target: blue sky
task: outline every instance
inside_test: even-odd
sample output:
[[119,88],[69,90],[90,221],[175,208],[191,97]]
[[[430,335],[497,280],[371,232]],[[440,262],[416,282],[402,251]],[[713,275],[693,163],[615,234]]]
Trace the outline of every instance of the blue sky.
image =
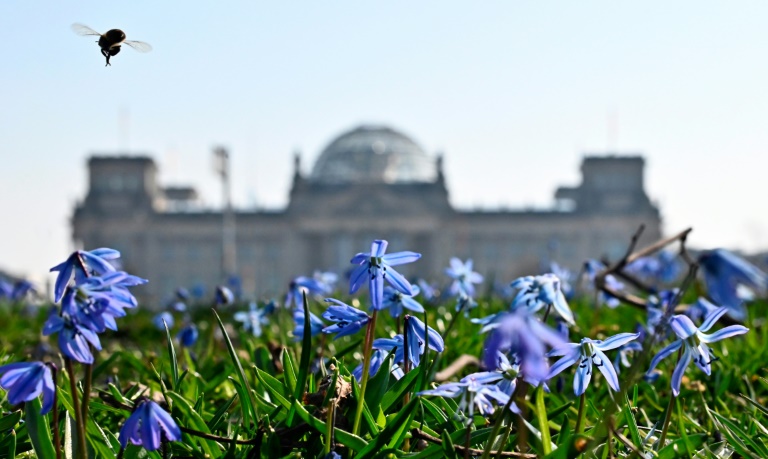
[[[547,206],[557,185],[576,184],[582,154],[615,150],[647,156],[646,189],[661,206],[667,233],[694,225],[692,244],[701,247],[723,246],[751,250],[768,248],[768,208],[764,183],[768,164],[768,2],[659,1],[629,2],[602,1],[374,2],[35,2],[7,0],[0,3],[0,151],[3,161],[0,197],[6,219],[0,230],[0,269],[37,276],[62,259],[71,248],[69,222],[75,202],[85,196],[85,160],[91,153],[149,153],[159,161],[164,184],[195,184],[211,206],[219,203],[219,187],[211,168],[211,146],[225,144],[233,155],[235,204],[275,207],[286,203],[294,150],[301,149],[307,172],[319,152],[337,134],[360,123],[387,123],[411,135],[430,152],[443,151],[451,200],[460,207]],[[144,55],[125,48],[107,69],[95,43],[70,31],[73,21],[98,29],[123,28],[130,38],[150,42],[155,51]]]

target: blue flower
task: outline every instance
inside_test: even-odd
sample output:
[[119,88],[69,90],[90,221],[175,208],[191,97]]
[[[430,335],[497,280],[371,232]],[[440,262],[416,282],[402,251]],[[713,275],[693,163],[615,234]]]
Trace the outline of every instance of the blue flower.
[[269,323],[267,316],[269,314],[273,311],[274,305],[259,308],[255,302],[251,302],[249,305],[249,312],[242,311],[235,313],[233,317],[235,321],[242,322],[245,331],[250,331],[254,337],[260,337],[262,334],[262,325],[265,325]]
[[169,312],[163,312],[159,313],[153,317],[152,322],[156,329],[163,331],[165,330],[166,326],[170,329],[174,327],[175,321],[173,315]]
[[[369,369],[369,376],[372,377],[376,374],[383,363],[385,359],[388,354],[386,351],[379,349],[374,349],[371,355]],[[362,380],[363,364],[361,363],[353,370],[352,374],[356,379],[359,384]]]
[[[595,282],[597,275],[607,267],[604,264],[596,260],[588,260],[584,265],[584,272],[590,286],[593,290],[596,289]],[[618,307],[620,304],[620,300],[612,295],[605,293],[601,288],[598,297],[599,305],[605,305],[612,309]],[[624,284],[617,280],[615,276],[609,274],[604,277],[605,287],[616,292],[620,291],[624,289]]]
[[628,264],[625,268],[626,272],[633,274],[655,285],[662,284],[668,284],[676,280],[682,270],[681,265],[675,253],[668,251],[664,251],[655,256],[641,257]]
[[420,289],[420,294],[424,300],[429,302],[437,300],[439,296],[439,292],[437,288],[423,279],[418,279],[417,284]]
[[692,360],[707,375],[711,375],[711,363],[715,359],[707,344],[719,341],[726,338],[746,333],[749,329],[740,325],[731,325],[711,334],[704,334],[729,310],[726,308],[719,308],[708,315],[700,327],[696,327],[689,317],[682,315],[675,315],[669,324],[679,339],[664,348],[652,359],[648,373],[652,372],[659,362],[683,346],[683,350],[672,376],[671,388],[675,396],[679,395],[681,380],[686,369]]
[[229,305],[234,303],[235,297],[232,291],[228,287],[224,286],[217,286],[215,293],[215,305]]
[[0,386],[8,392],[8,400],[11,406],[32,400],[42,394],[43,402],[41,414],[46,414],[52,409],[56,390],[50,366],[41,362],[20,362],[0,366]]
[[93,356],[89,344],[96,349],[101,350],[101,346],[100,341],[96,332],[81,322],[78,315],[72,313],[75,293],[73,289],[67,288],[62,303],[61,317],[55,311],[50,315],[43,328],[43,334],[47,336],[53,333],[59,332],[58,343],[61,351],[68,357],[82,363],[89,364],[93,363]]
[[654,334],[659,330],[664,330],[667,322],[671,319],[674,306],[673,301],[679,293],[679,289],[673,289],[659,292],[658,296],[649,296],[646,309],[647,315],[647,325],[646,327],[648,334]]
[[572,299],[575,293],[574,289],[570,282],[573,280],[573,274],[570,270],[565,267],[561,266],[555,262],[550,262],[550,272],[556,276],[560,281],[560,288],[564,295],[567,300]]
[[549,273],[544,275],[520,277],[511,283],[512,287],[520,290],[513,301],[512,309],[523,307],[527,308],[530,313],[534,313],[545,307],[552,306],[557,313],[569,324],[574,324],[574,319],[561,288],[560,280],[553,274]]
[[603,352],[620,347],[637,338],[640,334],[632,333],[620,333],[609,338],[604,341],[587,338],[583,338],[580,343],[570,343],[556,348],[549,352],[548,356],[563,356],[550,369],[546,379],[550,379],[575,363],[579,363],[574,379],[574,389],[575,395],[579,396],[583,394],[588,386],[591,379],[593,364],[599,369],[606,379],[610,387],[615,391],[619,391],[619,383],[615,368]]
[[454,257],[450,259],[450,266],[444,270],[446,274],[453,279],[452,283],[449,290],[450,294],[455,296],[462,294],[469,297],[475,297],[475,289],[473,284],[479,284],[483,282],[483,276],[478,273],[473,271],[473,260],[469,258],[466,262],[462,262],[459,258]]
[[385,287],[383,303],[384,308],[388,308],[391,316],[394,317],[399,317],[403,312],[403,307],[418,313],[423,313],[424,309],[422,305],[412,298],[413,296],[418,295],[420,291],[419,287],[414,285],[412,288],[414,295],[407,295],[389,286]]
[[477,373],[466,376],[459,381],[461,382],[443,384],[434,389],[420,392],[416,395],[422,396],[427,395],[455,398],[462,395],[459,405],[459,410],[466,414],[466,420],[467,424],[471,423],[473,419],[475,408],[482,416],[487,416],[495,412],[494,403],[500,406],[505,405],[509,400],[510,396],[499,389],[497,385],[488,383],[487,373]]
[[75,283],[79,285],[92,275],[100,276],[112,272],[116,270],[108,260],[115,260],[119,258],[121,253],[116,250],[107,248],[101,248],[89,251],[85,251],[79,250],[71,254],[65,261],[50,269],[51,272],[56,271],[59,273],[55,282],[54,297],[54,301],[57,302],[61,300],[65,289],[74,275]]
[[[293,333],[294,335],[294,340],[298,341],[302,339],[305,322],[305,316],[303,308],[298,308],[294,310],[293,316],[296,326]],[[311,312],[309,312],[310,316],[310,335],[314,336],[322,332],[325,325],[322,320]]]
[[503,392],[510,396],[515,393],[517,379],[520,374],[520,363],[515,357],[511,362],[505,354],[499,352],[497,358],[495,371],[488,371],[474,374],[477,375],[482,375],[481,379],[486,383],[495,383],[499,388]]
[[[643,351],[641,343],[636,340],[627,343],[617,348],[617,352],[613,362],[614,369],[618,375],[621,371],[621,366],[630,367],[631,363],[628,358],[634,354],[634,353]],[[638,333],[638,338],[639,340],[643,334]]]
[[350,278],[350,294],[355,293],[363,284],[366,280],[368,281],[371,306],[375,311],[383,308],[383,289],[385,280],[402,293],[413,296],[414,292],[412,286],[405,278],[392,267],[413,262],[420,258],[422,254],[407,251],[385,254],[388,244],[387,240],[375,240],[372,244],[370,253],[359,253],[352,258],[350,262],[357,266],[352,272]]
[[419,365],[421,356],[427,347],[437,352],[443,352],[444,348],[444,343],[443,339],[437,331],[430,327],[425,326],[425,324],[415,316],[405,315],[405,331],[408,342],[408,359],[414,367]]
[[546,346],[557,348],[567,344],[559,334],[542,323],[535,317],[527,313],[526,309],[522,308],[510,313],[503,313],[496,317],[495,322],[485,326],[492,330],[484,345],[483,362],[486,368],[497,368],[499,353],[507,353],[516,355],[523,377],[532,384],[536,385],[545,379],[549,371],[546,356]]
[[742,285],[751,289],[762,295],[768,286],[768,276],[758,268],[745,260],[724,249],[716,249],[702,252],[697,258],[703,273],[708,294],[715,304],[728,309],[728,314],[736,320],[744,320],[746,316],[746,310],[743,299],[739,294],[737,286]]
[[702,320],[711,313],[719,308],[705,298],[699,297],[696,302],[692,304],[688,307],[684,313],[688,316],[695,321],[700,321]]
[[285,307],[291,307],[294,305],[298,308],[302,308],[303,293],[306,293],[309,298],[310,295],[317,294],[326,295],[332,293],[332,286],[322,281],[315,278],[311,278],[304,276],[300,276],[291,281],[284,303]]
[[334,322],[334,324],[323,328],[322,332],[328,334],[338,333],[334,339],[356,333],[367,324],[370,318],[365,312],[332,298],[328,298],[324,301],[335,304],[329,307],[322,315],[324,319]]
[[123,425],[119,434],[119,441],[123,449],[127,447],[129,441],[134,445],[141,446],[150,451],[154,451],[158,449],[163,441],[181,441],[181,430],[169,413],[164,410],[155,402],[145,399],[137,404],[133,412]]
[[398,334],[391,338],[379,338],[374,340],[372,344],[372,348],[375,349],[389,352],[395,349],[394,359],[393,364],[399,364],[404,362],[404,339],[402,334]]
[[194,323],[189,323],[182,328],[179,332],[176,337],[182,346],[186,347],[190,347],[194,345],[198,339],[199,333],[197,328]]

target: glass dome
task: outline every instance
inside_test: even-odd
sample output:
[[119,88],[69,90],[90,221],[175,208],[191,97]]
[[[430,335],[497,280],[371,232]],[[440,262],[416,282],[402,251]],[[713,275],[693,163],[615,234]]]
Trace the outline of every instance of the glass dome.
[[325,183],[395,183],[434,182],[437,176],[436,161],[425,153],[423,149],[409,137],[388,127],[380,126],[360,126],[337,137],[325,148],[314,165],[310,178],[314,181]]

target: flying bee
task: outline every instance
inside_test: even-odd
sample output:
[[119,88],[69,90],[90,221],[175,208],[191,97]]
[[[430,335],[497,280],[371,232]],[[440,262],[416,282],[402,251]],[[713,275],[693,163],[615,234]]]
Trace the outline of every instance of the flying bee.
[[87,26],[76,23],[72,25],[72,30],[77,34],[83,36],[100,36],[97,42],[100,46],[102,55],[106,58],[106,66],[110,66],[110,57],[119,53],[122,45],[127,45],[136,50],[143,53],[151,51],[152,47],[147,43],[139,41],[130,40],[126,40],[126,35],[121,29],[112,29],[103,34],[96,31]]

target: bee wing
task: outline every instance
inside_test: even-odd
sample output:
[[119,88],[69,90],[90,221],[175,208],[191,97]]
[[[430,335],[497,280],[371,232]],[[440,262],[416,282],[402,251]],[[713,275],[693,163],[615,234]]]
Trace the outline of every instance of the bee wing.
[[149,52],[153,49],[151,45],[145,42],[131,40],[127,40],[120,44],[124,44],[127,45],[140,52],[145,53]]
[[78,23],[74,23],[71,27],[73,32],[79,35],[84,36],[90,35],[101,36],[102,34],[94,30],[87,26]]

